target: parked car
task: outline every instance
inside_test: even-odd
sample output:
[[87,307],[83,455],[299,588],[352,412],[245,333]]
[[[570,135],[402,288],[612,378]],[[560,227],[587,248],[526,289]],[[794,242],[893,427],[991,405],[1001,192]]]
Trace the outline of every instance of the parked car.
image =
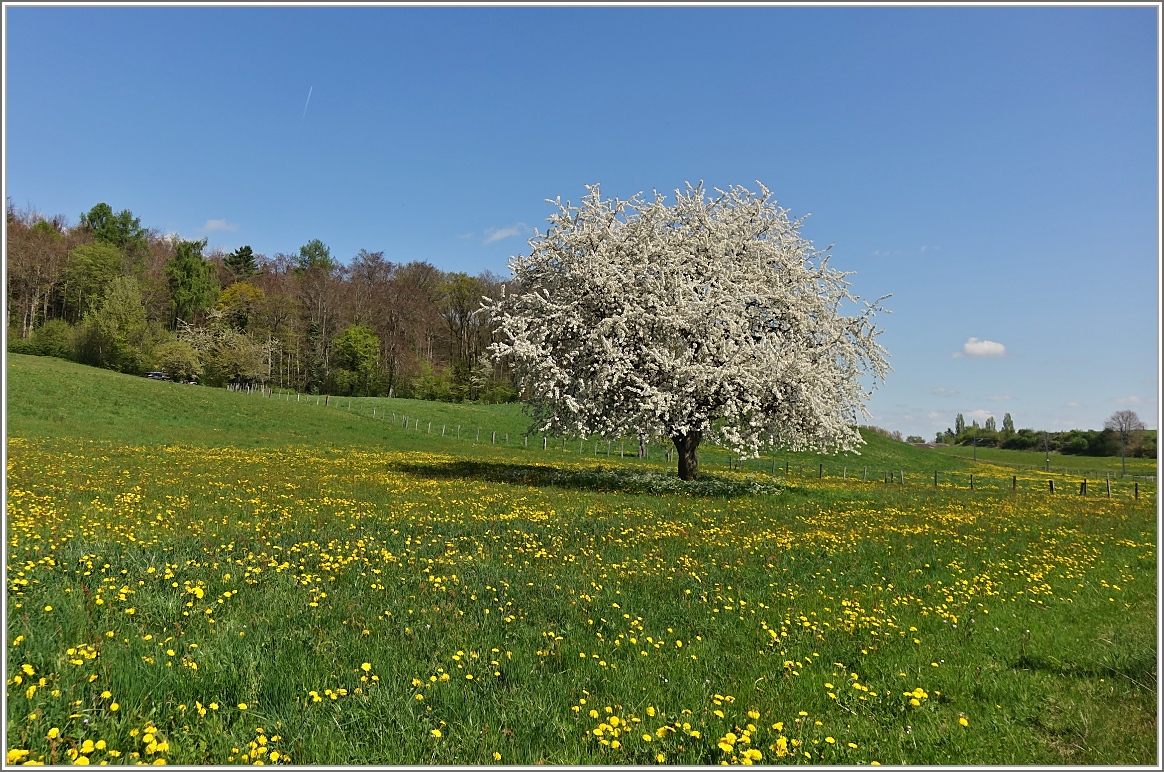
[[157,371],[147,372],[145,377],[158,380],[163,380],[167,381],[171,379],[169,377],[166,373]]

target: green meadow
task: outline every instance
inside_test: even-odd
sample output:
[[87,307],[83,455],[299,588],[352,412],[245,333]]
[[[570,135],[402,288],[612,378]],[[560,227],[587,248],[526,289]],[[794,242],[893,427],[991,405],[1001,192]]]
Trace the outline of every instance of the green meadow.
[[[1089,475],[1093,482],[1106,477],[1118,478],[1121,474],[1121,460],[1118,456],[1112,457],[1083,456],[992,448],[975,448],[964,446],[942,446],[931,449],[935,453],[952,458],[973,461],[975,457],[980,462],[1026,470],[1048,470],[1054,474],[1076,478]],[[1130,458],[1126,459],[1126,473],[1130,478],[1157,476],[1157,460],[1150,458]]]
[[347,764],[1157,764],[1157,493],[1154,479],[1093,482],[1084,497],[1073,477],[956,458],[868,433],[861,455],[773,454],[742,463],[712,448],[701,449],[701,480],[681,484],[659,444],[637,459],[637,442],[528,438],[519,406],[447,404],[393,399],[329,399],[237,393],[135,378],[48,358],[10,355],[7,362],[6,733],[8,763]]

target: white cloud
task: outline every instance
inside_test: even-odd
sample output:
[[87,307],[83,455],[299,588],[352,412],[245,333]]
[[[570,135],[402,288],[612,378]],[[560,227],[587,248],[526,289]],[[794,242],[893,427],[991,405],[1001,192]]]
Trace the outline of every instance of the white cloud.
[[925,253],[928,251],[941,251],[941,247],[937,245],[932,245],[926,244],[921,246],[919,250],[921,253]]
[[1119,397],[1114,400],[1117,404],[1126,405],[1137,405],[1142,404],[1146,401],[1141,398],[1133,395],[1134,396]]
[[207,231],[238,231],[239,225],[230,223],[225,219],[209,219],[204,226],[200,230]]
[[974,337],[970,337],[960,351],[954,353],[953,357],[957,358],[961,357],[994,358],[1006,356],[1006,349],[1004,344]]
[[1072,401],[1067,403],[1067,407],[1075,408],[1082,407],[1082,404],[1078,402]]
[[986,419],[991,417],[994,415],[986,410],[981,409],[973,411],[964,414],[964,419],[967,421],[972,421],[976,420],[984,423]]
[[521,235],[528,228],[525,224],[520,222],[513,225],[500,228],[490,228],[486,229],[485,233],[484,244],[490,244],[508,238]]
[[1013,399],[1010,395],[994,395],[986,398],[990,401],[1000,402],[1009,401]]
[[945,417],[945,414],[935,411],[931,411],[926,414],[926,418],[932,421],[942,419]]
[[959,392],[954,389],[949,389],[942,387],[936,387],[938,388],[931,389],[931,393],[941,396],[956,396]]

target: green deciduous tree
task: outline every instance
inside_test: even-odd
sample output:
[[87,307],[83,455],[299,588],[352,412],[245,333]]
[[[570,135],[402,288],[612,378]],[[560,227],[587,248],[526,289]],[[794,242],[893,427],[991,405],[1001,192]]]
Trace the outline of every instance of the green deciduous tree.
[[188,322],[200,311],[210,308],[214,300],[216,285],[212,278],[211,267],[203,257],[202,250],[208,242],[204,239],[200,241],[179,240],[176,246],[174,257],[166,264],[165,271],[170,287],[172,308],[176,319]]
[[223,312],[225,319],[234,327],[240,331],[247,332],[251,322],[262,310],[266,296],[262,290],[246,282],[238,282],[231,285],[221,292],[216,303],[216,309]]
[[82,358],[89,363],[126,373],[139,374],[145,371],[150,332],[140,290],[135,278],[122,276],[112,280],[105,292],[101,305],[84,318],[81,348]]
[[75,322],[82,319],[102,303],[107,287],[121,272],[121,252],[113,245],[102,241],[78,246],[71,251],[65,268],[63,294],[67,313]]
[[1002,425],[1002,431],[1007,434],[1013,434],[1015,431],[1014,423],[1010,413],[1008,412],[1004,414]]
[[964,418],[962,414],[958,413],[955,418],[954,431],[955,436],[962,434],[966,428]]
[[91,232],[95,239],[112,245],[124,253],[129,254],[145,247],[147,232],[141,226],[139,218],[134,217],[128,209],[115,214],[109,205],[103,202],[93,207],[90,211],[80,216],[80,225]]
[[337,367],[350,375],[337,374],[337,381],[345,381],[350,393],[369,394],[377,371],[380,349],[380,340],[372,329],[363,325],[350,325],[333,342],[333,360]]
[[196,380],[202,373],[202,366],[201,359],[197,351],[185,341],[171,340],[157,346],[154,350],[154,360],[158,368],[169,375],[173,380],[188,381]]

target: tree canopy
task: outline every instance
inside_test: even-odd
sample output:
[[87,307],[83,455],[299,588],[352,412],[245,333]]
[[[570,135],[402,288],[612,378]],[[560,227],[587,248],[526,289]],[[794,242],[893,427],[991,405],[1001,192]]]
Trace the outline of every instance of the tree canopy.
[[171,300],[176,318],[185,321],[191,320],[196,312],[210,308],[218,289],[212,280],[209,265],[203,257],[202,251],[208,241],[204,239],[200,241],[179,240],[176,246],[175,255],[166,265],[165,272],[169,280]]
[[225,266],[231,269],[237,278],[245,278],[255,274],[258,270],[255,256],[252,249],[249,245],[244,245],[233,252],[226,255],[223,261]]
[[[847,274],[828,268],[828,257],[800,235],[801,220],[791,220],[762,184],[758,195],[738,186],[709,198],[701,185],[676,192],[673,205],[656,192],[653,199],[604,200],[595,184],[577,207],[557,200],[547,233],[534,232],[529,255],[512,257],[509,264],[522,290],[487,305],[496,322],[500,340],[491,348],[496,358],[512,356],[515,375],[529,403],[538,430],[577,435],[616,435],[630,429],[644,437],[670,437],[678,450],[679,476],[691,480],[697,475],[696,449],[703,438],[752,458],[766,445],[825,451],[853,450],[862,442],[856,427],[869,393],[860,378],[882,379],[889,368],[872,319],[879,307],[850,294]],[[856,315],[844,316],[846,303],[857,307]]]
[[147,233],[140,223],[140,219],[133,216],[129,209],[125,209],[115,214],[108,204],[101,202],[79,217],[81,226],[91,231],[96,239],[113,245],[125,254],[145,247]]
[[336,269],[337,265],[331,254],[330,248],[319,239],[313,239],[300,247],[297,263],[297,268],[301,271],[313,269],[318,269],[325,273],[330,273]]

